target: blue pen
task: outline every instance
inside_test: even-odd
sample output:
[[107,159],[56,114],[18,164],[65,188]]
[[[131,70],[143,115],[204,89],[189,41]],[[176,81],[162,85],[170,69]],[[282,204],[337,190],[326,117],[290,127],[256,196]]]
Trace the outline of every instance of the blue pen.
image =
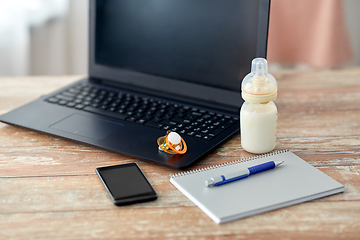
[[268,170],[272,169],[282,164],[285,161],[273,162],[275,161],[271,161],[264,163],[244,169],[239,171],[226,174],[216,177],[212,178],[209,180],[205,181],[205,184],[207,187],[218,186],[225,184],[245,178],[253,174],[254,174]]

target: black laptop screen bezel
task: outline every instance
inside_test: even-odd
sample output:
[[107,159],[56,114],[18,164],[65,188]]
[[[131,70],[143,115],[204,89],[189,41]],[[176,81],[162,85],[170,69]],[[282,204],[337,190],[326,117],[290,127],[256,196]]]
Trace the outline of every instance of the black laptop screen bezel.
[[[163,96],[178,96],[178,98],[185,98],[189,102],[198,102],[209,103],[213,106],[230,111],[238,112],[240,106],[243,101],[239,92],[213,87],[203,85],[174,79],[132,71],[125,69],[102,65],[95,62],[95,40],[96,18],[96,0],[90,0],[89,35],[89,60],[88,64],[89,70],[89,78],[96,79],[120,84],[123,86],[129,86],[129,89],[135,89],[141,92],[142,89],[149,93],[153,92],[157,94],[162,93]],[[267,50],[268,30],[270,6],[270,0],[260,0],[259,9],[259,19],[257,45],[257,57],[266,57]]]

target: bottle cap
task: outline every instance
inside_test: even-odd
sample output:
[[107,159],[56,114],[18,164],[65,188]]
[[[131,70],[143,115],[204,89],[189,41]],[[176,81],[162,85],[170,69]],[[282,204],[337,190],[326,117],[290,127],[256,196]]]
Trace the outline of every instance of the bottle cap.
[[264,103],[276,100],[277,96],[277,83],[275,79],[272,75],[268,73],[268,69],[267,60],[263,58],[254,58],[252,64],[251,73],[246,75],[242,82],[242,96],[245,101],[251,103]]

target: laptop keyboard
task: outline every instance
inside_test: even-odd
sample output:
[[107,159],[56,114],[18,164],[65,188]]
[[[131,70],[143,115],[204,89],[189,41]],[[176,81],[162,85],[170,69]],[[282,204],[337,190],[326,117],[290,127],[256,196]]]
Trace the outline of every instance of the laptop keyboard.
[[230,116],[207,111],[202,109],[193,108],[189,106],[183,105],[157,100],[149,97],[145,97],[134,94],[111,90],[90,84],[80,84],[67,89],[61,93],[53,96],[46,99],[47,102],[98,114],[141,124],[160,129],[169,130],[174,131],[182,135],[186,135],[207,140],[211,139],[233,124],[238,124],[239,119]]

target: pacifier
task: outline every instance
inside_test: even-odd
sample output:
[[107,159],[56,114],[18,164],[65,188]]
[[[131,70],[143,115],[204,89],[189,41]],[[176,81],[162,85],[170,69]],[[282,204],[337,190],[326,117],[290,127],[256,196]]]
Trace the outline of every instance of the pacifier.
[[179,134],[175,132],[167,131],[166,135],[158,138],[157,141],[159,150],[163,151],[170,154],[182,154],[186,153],[187,149],[187,146],[184,140]]

